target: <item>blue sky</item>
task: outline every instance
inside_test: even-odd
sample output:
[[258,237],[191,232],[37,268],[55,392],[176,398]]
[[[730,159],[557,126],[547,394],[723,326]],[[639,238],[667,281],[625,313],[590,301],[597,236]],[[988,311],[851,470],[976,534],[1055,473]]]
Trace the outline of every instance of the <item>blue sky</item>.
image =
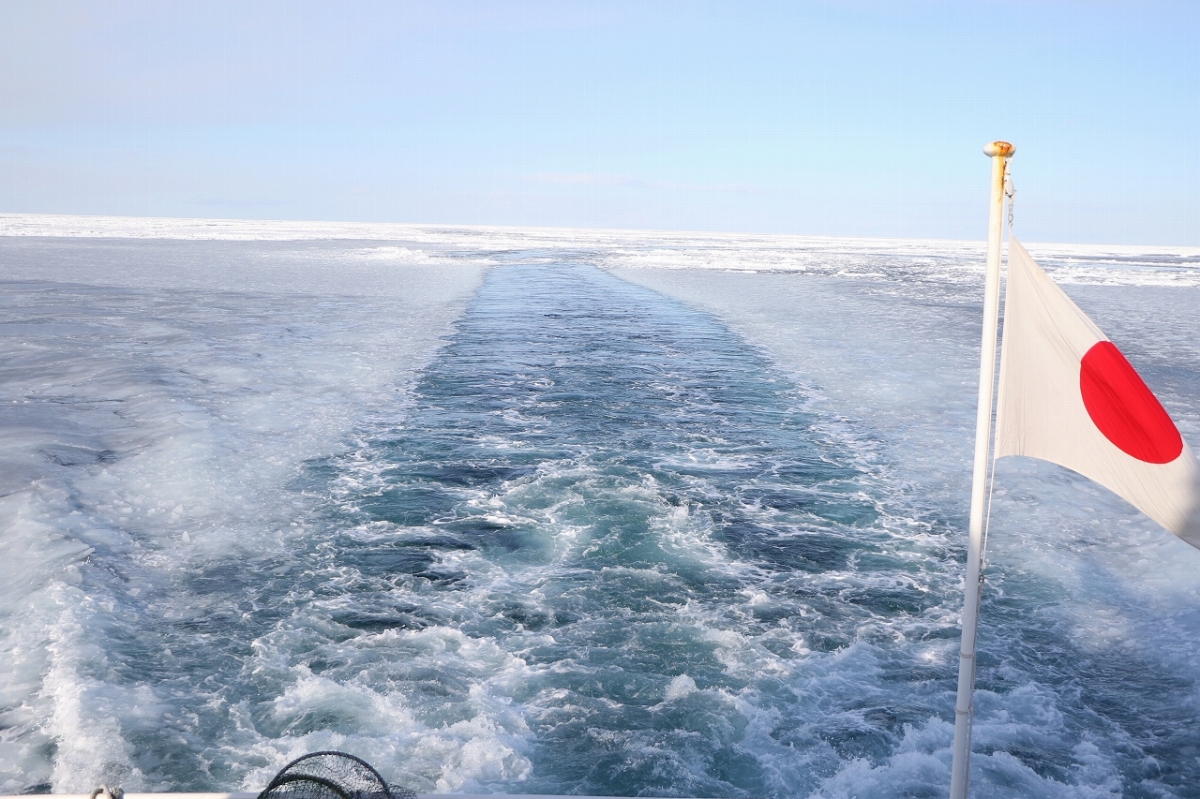
[[1017,232],[1027,240],[1200,245],[1200,2],[813,2],[773,3],[533,2],[325,3],[25,2],[0,3],[0,211],[640,228],[844,235],[983,238],[988,171],[982,145],[998,137],[1016,143]]

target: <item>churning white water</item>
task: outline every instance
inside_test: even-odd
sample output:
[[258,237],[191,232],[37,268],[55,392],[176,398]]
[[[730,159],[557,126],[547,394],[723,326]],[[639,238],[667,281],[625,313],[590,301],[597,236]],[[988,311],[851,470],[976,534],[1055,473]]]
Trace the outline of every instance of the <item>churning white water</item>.
[[[258,789],[289,757],[339,747],[368,759],[391,780],[425,791],[737,796],[939,796],[947,791],[983,257],[977,244],[672,234],[7,216],[0,227],[0,512],[4,526],[0,564],[0,786],[6,791],[86,791],[105,780],[132,789]],[[998,468],[983,615],[973,785],[977,796],[1196,796],[1200,777],[1200,555],[1100,488],[1053,466],[1012,460]],[[1195,446],[1200,440],[1200,269],[1191,250],[1029,246],[1138,367]]]

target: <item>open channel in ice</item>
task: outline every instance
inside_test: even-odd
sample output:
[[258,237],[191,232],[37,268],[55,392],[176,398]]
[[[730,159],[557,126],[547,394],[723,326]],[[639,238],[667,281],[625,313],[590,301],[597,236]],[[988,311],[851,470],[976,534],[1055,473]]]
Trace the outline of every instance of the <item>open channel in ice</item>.
[[314,464],[303,489],[328,495],[326,534],[295,542],[287,592],[261,603],[285,617],[257,641],[253,675],[265,697],[248,719],[271,747],[349,744],[420,789],[555,793],[785,796],[810,793],[853,761],[886,765],[912,727],[925,727],[945,704],[954,638],[956,567],[943,523],[894,515],[872,463],[873,442],[859,439],[841,420],[812,413],[806,395],[714,319],[586,266],[509,266],[493,269],[449,342],[425,371],[403,423],[366,438],[355,453]]

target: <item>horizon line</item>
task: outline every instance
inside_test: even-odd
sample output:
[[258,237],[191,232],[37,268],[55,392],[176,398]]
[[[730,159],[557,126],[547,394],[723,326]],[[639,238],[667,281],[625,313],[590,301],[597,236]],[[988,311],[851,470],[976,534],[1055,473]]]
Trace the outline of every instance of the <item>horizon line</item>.
[[[41,218],[68,220],[170,222],[190,224],[217,223],[230,226],[247,225],[298,226],[341,226],[351,228],[385,227],[414,229],[429,228],[472,230],[565,232],[580,232],[666,236],[676,235],[748,238],[830,240],[866,240],[884,242],[940,242],[986,246],[986,238],[968,239],[933,237],[854,235],[729,231],[701,229],[631,228],[542,225],[513,225],[431,222],[364,221],[222,217],[142,216],[111,214],[84,214],[0,211],[0,237],[95,238],[141,238],[178,239],[178,236],[121,235],[124,231],[87,231],[25,232],[14,230],[4,222],[8,220]],[[1200,245],[1174,244],[1118,244],[1054,241],[1028,241],[1032,245],[1055,247],[1070,247],[1168,250],[1200,254]],[[265,240],[292,241],[345,239],[349,236],[310,235],[267,239],[263,238],[230,239],[223,236],[197,237],[198,240]],[[365,240],[390,240],[364,237]]]

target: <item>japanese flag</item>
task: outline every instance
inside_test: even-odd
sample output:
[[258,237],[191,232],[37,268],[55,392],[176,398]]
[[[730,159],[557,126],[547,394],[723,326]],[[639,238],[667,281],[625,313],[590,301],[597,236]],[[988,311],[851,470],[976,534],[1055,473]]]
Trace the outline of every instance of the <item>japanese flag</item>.
[[1169,415],[1123,355],[1030,257],[1014,238],[1010,242],[998,403],[996,456],[1025,455],[1062,465],[1108,488],[1193,546],[1200,547],[1200,466]]

